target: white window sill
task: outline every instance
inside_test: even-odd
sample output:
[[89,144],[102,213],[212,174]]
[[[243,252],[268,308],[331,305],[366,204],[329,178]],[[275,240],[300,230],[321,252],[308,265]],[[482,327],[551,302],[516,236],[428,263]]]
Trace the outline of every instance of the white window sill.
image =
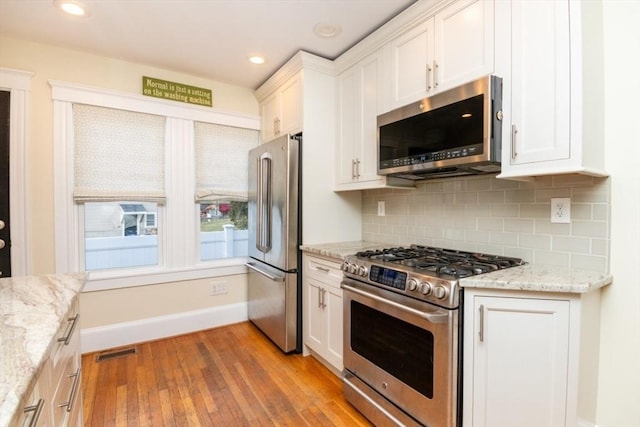
[[90,292],[132,287],[200,279],[241,274],[246,274],[247,270],[245,266],[246,258],[235,258],[200,264],[190,268],[164,268],[158,267],[120,270],[88,272],[89,276],[82,292]]

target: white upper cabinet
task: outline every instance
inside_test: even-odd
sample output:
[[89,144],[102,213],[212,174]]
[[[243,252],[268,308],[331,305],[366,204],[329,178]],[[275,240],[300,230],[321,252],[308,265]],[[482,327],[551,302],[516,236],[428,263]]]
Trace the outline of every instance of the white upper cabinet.
[[504,111],[502,172],[500,178],[523,178],[549,174],[580,173],[605,177],[603,149],[602,102],[603,89],[602,76],[603,63],[601,43],[595,42],[602,29],[590,24],[588,33],[582,30],[583,22],[597,12],[598,2],[577,2],[566,0],[548,2],[514,1],[496,3],[496,19],[497,71],[504,74],[503,91],[503,107]]
[[410,28],[393,39],[385,47],[385,80],[387,84],[384,111],[394,109],[493,72],[494,32],[494,1],[476,0],[455,1],[430,17]]
[[410,181],[384,177],[377,174],[377,116],[379,112],[380,98],[381,93],[380,88],[382,69],[382,56],[381,51],[377,51],[341,73],[337,77],[337,92],[336,96],[337,108],[336,179],[336,190],[347,190],[377,188],[389,185],[396,181],[402,186],[414,186]]
[[262,136],[262,142],[267,142],[279,136],[289,133],[294,134],[301,131],[301,90],[300,75],[296,75],[291,78],[260,104]]
[[465,0],[455,2],[435,15],[434,36],[435,45],[434,50],[434,61],[433,86],[436,91],[445,90],[473,80],[484,75],[491,74],[494,70],[494,2],[490,0]]

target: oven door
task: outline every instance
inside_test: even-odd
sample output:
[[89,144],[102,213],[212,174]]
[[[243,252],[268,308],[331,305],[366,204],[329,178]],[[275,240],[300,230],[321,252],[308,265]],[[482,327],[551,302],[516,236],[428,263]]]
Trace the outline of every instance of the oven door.
[[[444,309],[437,306],[346,278],[341,282],[344,293],[344,366],[345,397],[351,401],[350,396],[359,401],[355,406],[371,418],[371,413],[383,413],[388,420],[383,424],[410,425],[412,422],[398,421],[395,405],[421,424],[429,426],[452,427],[456,425],[458,311]],[[363,399],[369,401],[366,410],[361,409]],[[385,400],[394,404],[389,406]]]

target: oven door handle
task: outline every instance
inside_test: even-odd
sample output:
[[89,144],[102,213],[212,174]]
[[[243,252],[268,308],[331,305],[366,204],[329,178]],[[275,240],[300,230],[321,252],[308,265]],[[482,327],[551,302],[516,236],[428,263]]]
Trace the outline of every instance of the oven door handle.
[[449,313],[427,313],[404,305],[356,288],[343,282],[340,284],[343,289],[393,307],[397,309],[422,318],[434,324],[447,322],[449,318]]

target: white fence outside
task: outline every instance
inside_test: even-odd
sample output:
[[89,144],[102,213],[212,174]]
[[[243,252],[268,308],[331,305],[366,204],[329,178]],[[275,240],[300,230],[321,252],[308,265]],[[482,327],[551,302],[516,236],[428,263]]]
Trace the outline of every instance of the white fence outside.
[[[140,236],[128,236],[89,238],[85,239],[85,270],[90,271],[95,270],[132,267],[158,264],[158,235],[142,235]],[[233,225],[224,225],[224,231],[210,232],[200,232],[200,253],[202,261],[234,257],[248,257],[248,230],[235,230]]]

